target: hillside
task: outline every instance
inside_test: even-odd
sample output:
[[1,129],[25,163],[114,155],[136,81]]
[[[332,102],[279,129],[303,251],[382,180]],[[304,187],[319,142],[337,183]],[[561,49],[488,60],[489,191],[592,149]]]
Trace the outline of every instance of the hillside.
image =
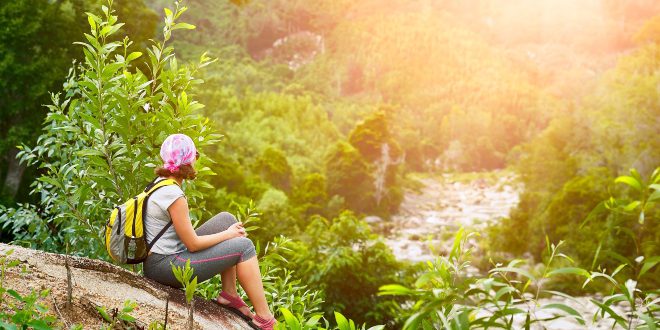
[[[167,329],[185,329],[188,312],[183,292],[160,284],[111,264],[103,261],[77,257],[68,257],[71,271],[72,284],[72,309],[66,310],[67,283],[66,256],[4,244],[0,244],[0,253],[5,253],[11,249],[15,250],[7,259],[20,261],[19,267],[8,268],[4,281],[4,288],[12,288],[22,295],[27,295],[32,290],[50,289],[50,295],[43,300],[49,311],[55,315],[68,329],[71,324],[82,324],[85,328],[96,329],[104,322],[96,307],[105,307],[109,310],[122,307],[125,300],[131,300],[137,303],[137,308],[130,314],[136,318],[138,327],[147,326],[154,321],[164,322],[166,303],[169,299]],[[197,297],[195,301],[195,329],[252,329],[243,320],[212,303]]]

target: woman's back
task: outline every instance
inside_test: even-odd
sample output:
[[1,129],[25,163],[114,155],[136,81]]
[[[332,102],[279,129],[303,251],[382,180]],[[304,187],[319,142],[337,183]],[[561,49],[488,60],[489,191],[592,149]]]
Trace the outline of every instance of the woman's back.
[[[178,185],[173,184],[158,189],[150,196],[147,207],[147,216],[145,223],[147,242],[151,243],[155,237],[171,220],[168,209],[171,204],[179,198],[186,196]],[[176,233],[174,226],[170,225],[166,232],[158,240],[151,249],[151,252],[166,255],[170,255],[179,253],[185,251],[186,247]]]

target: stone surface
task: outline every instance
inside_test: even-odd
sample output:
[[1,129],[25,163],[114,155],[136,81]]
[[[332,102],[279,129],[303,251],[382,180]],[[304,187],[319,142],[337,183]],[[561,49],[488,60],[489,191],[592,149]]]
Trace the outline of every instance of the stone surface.
[[[452,175],[446,174],[441,177],[424,177],[419,180],[424,185],[420,192],[409,190],[405,191],[404,200],[401,206],[400,213],[392,217],[389,233],[380,232],[386,235],[386,242],[392,249],[397,259],[415,262],[432,260],[439,255],[447,255],[453,243],[454,234],[461,226],[470,231],[482,232],[490,224],[509,215],[510,210],[517,205],[522,187],[516,183],[516,177],[510,174],[496,172],[495,179],[487,180],[477,173],[477,179],[460,182]],[[539,300],[538,306],[519,306],[524,310],[530,309],[537,319],[547,319],[559,316],[564,316],[556,319],[533,324],[531,329],[561,330],[570,329],[620,329],[614,325],[611,318],[594,317],[598,310],[596,305],[590,301],[590,296],[569,299],[557,297]],[[584,325],[574,318],[557,309],[544,309],[540,307],[555,303],[563,303],[573,308],[583,316]],[[525,315],[514,315],[514,329],[524,329]],[[467,271],[470,276],[485,276],[472,266]],[[481,310],[475,317],[491,316],[493,311]],[[624,309],[620,306],[612,306],[617,312],[622,313]],[[371,222],[377,232],[379,223]]]
[[398,259],[416,262],[434,259],[437,254],[448,250],[453,242],[453,235],[460,227],[479,232],[486,228],[491,223],[509,215],[510,210],[518,204],[521,187],[516,182],[516,176],[503,172],[496,172],[497,179],[485,179],[489,174],[477,174],[475,179],[459,183],[450,173],[437,177],[424,177],[418,180],[424,185],[420,192],[406,190],[399,214],[392,217],[391,228],[386,236],[386,242],[391,248]]
[[[73,309],[65,310],[67,283],[67,273],[65,265],[66,256],[4,244],[0,244],[0,253],[13,249],[9,259],[20,260],[22,264],[9,270],[4,284],[6,288],[12,288],[22,294],[28,294],[32,288],[38,290],[46,288],[52,290],[45,302],[50,312],[59,314],[58,318],[66,324],[81,323],[87,328],[98,328],[102,321],[94,306],[102,306],[110,309],[122,307],[125,300],[129,299],[138,303],[138,308],[130,314],[137,318],[138,324],[147,325],[154,321],[164,322],[166,301],[169,297],[168,320],[168,329],[185,329],[188,312],[183,292],[160,284],[107,262],[77,257],[68,257],[72,278]],[[195,329],[252,329],[246,322],[212,302],[196,297],[195,302]],[[26,268],[26,273],[20,270]]]

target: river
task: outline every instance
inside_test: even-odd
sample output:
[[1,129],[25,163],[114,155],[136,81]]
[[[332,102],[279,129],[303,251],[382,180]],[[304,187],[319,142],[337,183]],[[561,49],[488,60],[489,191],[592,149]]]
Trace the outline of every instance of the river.
[[[455,232],[461,227],[470,230],[481,232],[490,224],[508,215],[511,209],[518,204],[521,187],[513,173],[504,171],[494,172],[433,175],[413,174],[411,178],[419,183],[418,189],[406,189],[399,213],[393,216],[390,222],[382,223],[380,231],[385,234],[385,241],[391,247],[394,254],[398,259],[416,262],[432,260],[439,254],[445,254],[451,246]],[[368,218],[373,223],[377,221],[373,218]]]
[[[393,216],[390,221],[383,221],[376,217],[367,217],[367,221],[371,224],[375,231],[383,235],[386,243],[392,250],[398,260],[417,262],[433,260],[439,255],[447,255],[453,243],[454,234],[460,227],[483,234],[487,226],[495,223],[504,217],[509,216],[510,211],[517,206],[522,187],[514,173],[502,170],[493,172],[432,175],[428,174],[412,174],[411,179],[417,183],[416,187],[406,189],[399,213]],[[552,303],[562,303],[570,306],[582,314],[587,322],[586,326],[578,324],[574,319],[566,317],[547,321],[534,325],[532,329],[610,329],[612,323],[611,319],[599,319],[595,322],[589,323],[596,311],[595,305],[590,302],[590,296],[567,299],[556,297],[539,299],[539,305],[532,309],[538,318],[552,318],[554,314],[546,310],[540,310],[539,306]],[[525,316],[517,314],[513,327],[522,328]],[[467,271],[475,276],[478,270],[472,267]],[[615,306],[618,312],[621,312],[621,307]],[[479,244],[471,244],[474,249]]]

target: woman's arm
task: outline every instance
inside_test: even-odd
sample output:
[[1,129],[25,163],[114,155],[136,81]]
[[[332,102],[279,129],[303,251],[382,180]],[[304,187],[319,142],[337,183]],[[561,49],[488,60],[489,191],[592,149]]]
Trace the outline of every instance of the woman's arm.
[[189,210],[186,198],[181,197],[171,204],[168,210],[177,234],[186,247],[191,252],[195,252],[206,249],[223,241],[229,239],[236,237],[245,237],[246,233],[241,222],[234,224],[224,231],[209,235],[204,235],[200,236],[196,234],[189,218]]

